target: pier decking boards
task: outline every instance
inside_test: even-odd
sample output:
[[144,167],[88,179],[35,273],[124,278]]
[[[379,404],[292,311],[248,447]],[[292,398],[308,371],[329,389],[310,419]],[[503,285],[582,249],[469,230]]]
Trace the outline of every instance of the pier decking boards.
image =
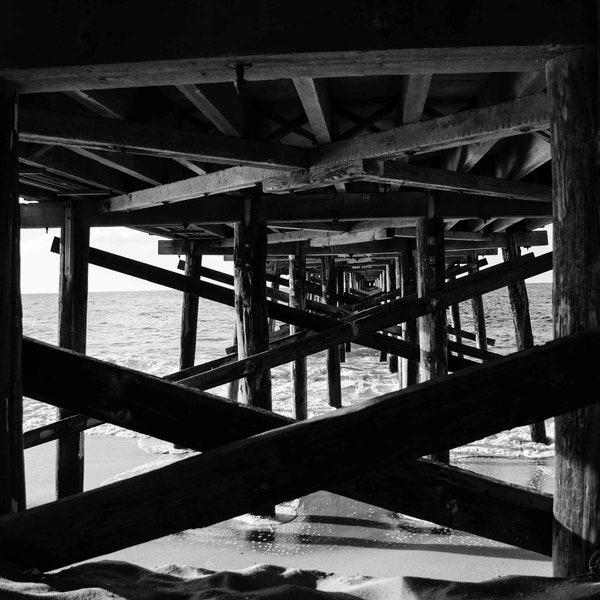
[[[585,573],[590,556],[600,547],[599,407],[584,386],[596,384],[599,247],[597,6],[587,0],[375,2],[336,0],[326,5],[309,0],[289,18],[290,4],[268,0],[180,3],[170,11],[147,11],[144,26],[129,3],[22,0],[1,9],[0,114],[0,415],[0,558],[43,570],[62,566],[186,528],[205,525],[325,487],[334,492],[551,555],[557,576]],[[87,272],[91,264],[183,292],[180,371],[160,379],[85,357]],[[534,440],[546,442],[542,419],[557,416],[557,489],[553,499],[419,458],[427,453],[444,460],[451,447],[518,424],[530,424]],[[82,495],[82,431],[104,420],[206,453],[179,464]],[[61,253],[60,349],[23,338],[19,288],[19,229],[62,228],[51,250]],[[370,347],[398,373],[398,391],[357,407],[345,407],[339,365],[355,343]],[[157,236],[157,253],[185,258],[185,275],[89,247],[90,228],[122,226]],[[26,511],[22,448],[59,439],[58,502]],[[194,365],[199,297],[235,308],[231,349],[209,363]],[[567,338],[537,349],[529,318],[525,280],[553,271],[555,336]],[[492,350],[494,331],[487,332],[482,295],[508,286],[519,353],[504,359]],[[306,356],[326,350],[331,415],[307,420]],[[294,384],[289,406],[299,423],[271,414],[269,368],[290,362]],[[60,408],[56,423],[22,434],[23,393]],[[205,266],[211,254],[232,261],[232,275]],[[229,382],[230,403],[204,391]],[[501,253],[505,263],[489,266],[483,257]],[[473,323],[459,316],[462,301],[469,304]],[[548,244],[552,223],[554,252],[537,251]]]

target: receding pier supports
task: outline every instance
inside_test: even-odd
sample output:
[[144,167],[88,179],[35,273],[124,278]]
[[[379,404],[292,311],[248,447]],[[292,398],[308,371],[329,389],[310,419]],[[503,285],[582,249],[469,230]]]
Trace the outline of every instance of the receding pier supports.
[[[327,351],[328,402],[330,406],[336,408],[342,407],[341,386],[340,357],[339,346],[332,346]],[[322,285],[323,289],[322,294],[325,303],[331,305],[335,305],[336,289],[336,278],[335,261],[333,256],[329,257],[323,257],[322,262]]]
[[[530,317],[528,296],[526,286],[524,281],[517,281],[507,286],[515,331],[517,350],[519,351],[534,347],[534,340],[532,330]],[[533,442],[544,443],[548,442],[546,434],[544,422],[537,422],[530,425],[531,438]],[[516,243],[514,237],[510,237],[508,243],[502,251],[504,261],[508,261],[521,255],[520,247]]]
[[[546,71],[551,118],[553,197],[553,235],[554,253],[553,302],[554,334],[556,338],[598,326],[600,322],[600,178],[599,124],[600,98],[598,48],[593,46],[562,54],[547,63]],[[600,403],[556,418],[556,486],[554,508],[555,521],[553,551],[554,576],[565,577],[587,572],[590,556],[600,548]],[[597,396],[597,387],[588,392]]]
[[[444,287],[445,260],[444,243],[444,224],[442,218],[417,219],[416,236],[416,255],[417,289],[419,298]],[[448,360],[446,322],[446,310],[437,310],[427,315],[418,319],[420,353],[419,372],[419,382],[425,382],[448,373]],[[430,457],[438,461],[449,462],[449,451],[440,451]]]
[[16,88],[10,83],[0,80],[0,399],[0,496],[0,514],[20,511],[25,508],[25,495],[22,420],[22,368],[21,364],[22,318],[20,287],[20,223],[18,181],[18,138],[17,119],[18,96]]
[[[306,259],[299,244],[297,252],[289,257],[289,305],[304,311],[306,303]],[[307,406],[307,364],[306,357],[302,357],[290,362],[292,384],[294,397],[293,414],[294,418],[298,420],[302,420],[306,419],[308,415]],[[299,329],[293,325],[290,325],[290,335],[294,335]]]
[[[198,316],[199,296],[188,293],[183,293],[181,325],[180,350],[180,369],[182,370],[195,365]],[[186,256],[185,274],[196,279],[200,279],[200,273],[202,265],[202,255],[190,254]]]
[[[399,279],[402,297],[416,293],[415,242],[407,239],[406,250],[400,254],[399,261]],[[418,382],[418,363],[406,358],[402,358],[400,367],[400,388],[404,389]],[[402,339],[407,342],[414,343],[418,343],[417,326],[417,321],[413,318],[402,323]]]
[[[257,219],[255,215],[258,200],[256,196],[246,198],[245,220],[235,223],[234,270],[234,287],[238,357],[243,358],[267,350],[269,346],[269,333],[266,303],[266,279],[267,231],[266,223]],[[240,399],[242,403],[270,410],[272,405],[270,371],[264,370],[248,376],[240,382]]]
[[[80,206],[70,201],[65,210],[65,221],[62,229],[60,251],[60,279],[58,344],[62,347],[82,353],[86,352],[88,275],[89,227],[82,218]],[[84,477],[84,432],[76,432],[58,439],[56,461],[56,495],[60,498],[83,491]],[[64,419],[74,415],[71,411],[59,409],[57,418]]]

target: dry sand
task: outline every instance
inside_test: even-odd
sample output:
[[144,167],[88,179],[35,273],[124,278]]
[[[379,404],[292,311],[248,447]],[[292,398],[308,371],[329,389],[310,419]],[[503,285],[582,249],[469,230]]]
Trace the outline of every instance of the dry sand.
[[[600,584],[593,580],[562,582],[550,580],[551,566],[548,558],[513,547],[438,527],[323,492],[318,492],[298,501],[279,506],[274,520],[246,515],[211,527],[169,536],[98,558],[31,585],[43,587],[18,588],[23,585],[0,580],[0,598],[136,598],[196,598],[251,597],[288,598],[354,597],[379,599],[506,598],[516,597],[515,585],[518,581],[519,598],[600,598]],[[135,439],[110,436],[86,436],[86,489],[92,489],[117,477],[128,476],[177,457],[143,452]],[[53,500],[54,443],[25,451],[29,506]],[[85,590],[98,586],[105,591],[95,592]]]

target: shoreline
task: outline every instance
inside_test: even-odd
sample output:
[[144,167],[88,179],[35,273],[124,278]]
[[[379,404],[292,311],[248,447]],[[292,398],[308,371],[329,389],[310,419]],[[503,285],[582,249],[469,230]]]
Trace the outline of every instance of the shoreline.
[[[86,561],[113,560],[124,561],[150,569],[168,565],[185,565],[215,570],[237,570],[260,564],[271,564],[290,568],[318,570],[349,576],[357,575],[381,578],[405,576],[429,577],[459,581],[479,581],[510,575],[551,576],[550,558],[504,544],[443,528],[325,492],[316,492],[297,501],[277,506],[276,519],[264,519],[247,515],[208,527],[171,535]],[[89,490],[119,478],[131,476],[186,455],[150,454],[139,448],[137,438],[102,435],[86,435],[85,489]],[[55,442],[25,450],[28,507],[53,500],[54,480]],[[532,461],[506,459],[498,461],[507,480],[523,485],[531,477],[526,467]],[[475,458],[475,470],[480,472],[494,460]],[[463,457],[459,466],[467,466]]]

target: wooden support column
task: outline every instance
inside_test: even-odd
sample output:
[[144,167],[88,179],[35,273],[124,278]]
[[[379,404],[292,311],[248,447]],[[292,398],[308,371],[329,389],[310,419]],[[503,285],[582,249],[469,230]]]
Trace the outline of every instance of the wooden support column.
[[[81,208],[76,202],[70,201],[65,208],[65,220],[61,234],[60,257],[60,280],[58,346],[82,353],[86,351],[88,277],[89,238],[90,234],[89,227],[82,217]],[[84,481],[84,445],[85,433],[76,432],[57,440],[56,471],[56,493],[59,498],[82,492]],[[57,418],[64,419],[74,415],[71,411],[59,409]]]
[[[195,359],[197,334],[198,314],[199,298],[196,294],[184,293],[183,297],[181,326],[180,349],[180,369],[182,370],[195,365]],[[186,256],[185,275],[196,279],[200,279],[200,273],[202,265],[202,255],[190,254]]]
[[[306,302],[306,258],[302,251],[301,244],[298,244],[296,253],[289,256],[289,305],[304,311]],[[293,415],[295,419],[300,420],[306,419],[308,415],[307,408],[307,364],[306,357],[302,357],[290,362],[294,398]],[[290,336],[298,332],[298,328],[294,325],[290,325]]]
[[[600,175],[598,168],[600,162],[599,85],[597,45],[562,54],[547,63],[546,70],[551,121],[553,196],[553,234],[554,256],[553,301],[554,335],[558,338],[597,326],[600,322]],[[554,505],[555,522],[553,548],[554,576],[564,577],[587,572],[589,559],[600,547],[600,402],[583,409],[556,417],[556,485]],[[597,395],[597,389],[591,388],[590,393]]]
[[[388,278],[388,289],[391,290],[396,289],[398,285],[397,281],[396,272],[396,267],[397,259],[394,259],[391,263],[387,268]],[[388,358],[389,364],[389,369],[391,373],[398,373],[398,355],[390,354]]]
[[[400,254],[399,263],[399,278],[402,298],[416,293],[415,244],[413,240],[407,240],[407,245],[406,250]],[[404,389],[414,384],[418,383],[418,363],[403,357],[401,360],[400,379],[400,388]],[[418,339],[417,330],[417,323],[416,319],[411,319],[402,323],[402,338],[404,342],[417,343]]]
[[[228,389],[228,397],[230,401],[234,402],[238,402],[240,381],[238,380],[234,380],[229,382]],[[235,354],[237,359],[238,356],[237,351],[237,325],[234,324],[233,344],[236,348]]]
[[[336,408],[342,407],[339,346],[334,346],[327,349],[328,400],[330,406]],[[335,260],[333,256],[322,257],[322,295],[326,304],[332,305],[335,303],[336,289]]]
[[[534,341],[531,324],[528,297],[526,286],[524,281],[517,281],[507,286],[515,331],[517,351],[525,350],[534,346]],[[548,444],[544,421],[530,424],[531,438],[533,442]],[[509,261],[521,255],[521,251],[513,236],[509,235],[507,244],[502,251],[504,261]]]
[[[266,223],[255,218],[259,200],[257,193],[246,197],[245,219],[235,223],[234,267],[234,286],[238,357],[243,358],[267,350],[269,346],[269,334],[266,304],[266,278],[267,232]],[[270,372],[266,369],[250,375],[240,382],[240,395],[241,403],[270,410],[272,405]]]
[[[483,299],[481,295],[476,295],[471,300],[471,305],[473,317],[474,327],[476,338],[476,343],[481,350],[487,351],[488,347],[487,342],[487,335],[485,319],[485,313],[483,303]],[[473,266],[470,272],[475,273],[479,271],[479,268],[477,264],[477,255],[473,254],[472,258]]]
[[[344,290],[344,272],[341,270],[336,270],[336,293],[339,297],[343,294]],[[340,362],[343,363],[346,361],[346,343],[339,345]],[[339,307],[341,303],[339,299],[336,299],[335,305]]]
[[[389,292],[388,282],[389,284],[389,279],[387,275],[387,267],[382,272],[379,277],[379,286],[382,293]],[[380,359],[379,357],[380,362],[386,362],[388,359],[388,355],[386,351],[381,351],[380,354]]]
[[[416,256],[417,288],[418,296],[422,297],[444,287],[445,258],[444,245],[444,226],[443,219],[435,217],[417,219],[416,232]],[[446,325],[446,310],[438,310],[418,319],[420,355],[419,368],[419,382],[431,380],[448,373],[448,359]],[[431,456],[432,459],[449,463],[449,451],[442,451]]]
[[22,378],[21,355],[22,333],[22,314],[20,288],[20,221],[18,183],[18,138],[17,119],[18,97],[16,87],[0,79],[0,396],[2,400],[0,404],[0,514],[25,510],[25,494],[22,419]]

